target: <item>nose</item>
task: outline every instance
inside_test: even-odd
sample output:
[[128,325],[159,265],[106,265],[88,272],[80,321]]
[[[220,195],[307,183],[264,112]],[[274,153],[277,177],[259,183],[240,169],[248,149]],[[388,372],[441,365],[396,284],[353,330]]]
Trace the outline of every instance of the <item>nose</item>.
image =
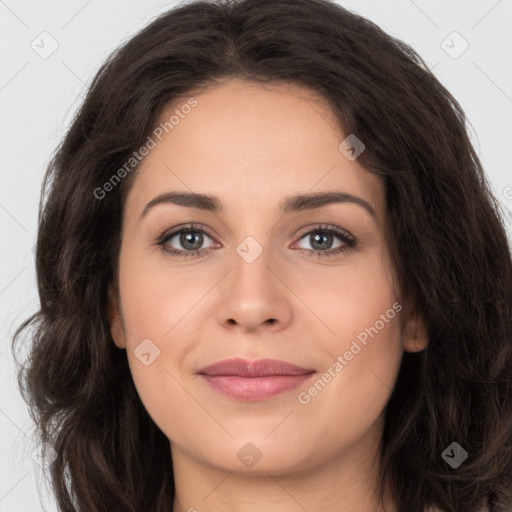
[[218,320],[222,325],[231,329],[236,328],[244,332],[253,332],[259,330],[275,331],[285,328],[289,323],[292,315],[290,299],[293,295],[286,283],[286,275],[271,256],[270,251],[264,250],[252,263],[237,254],[233,259],[233,268],[225,278],[221,301],[218,311]]

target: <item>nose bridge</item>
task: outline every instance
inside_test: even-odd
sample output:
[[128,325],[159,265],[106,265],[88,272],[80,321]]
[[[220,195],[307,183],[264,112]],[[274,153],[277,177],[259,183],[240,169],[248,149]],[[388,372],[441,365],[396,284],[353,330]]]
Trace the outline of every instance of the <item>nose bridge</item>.
[[240,280],[250,284],[253,288],[273,290],[274,294],[279,292],[279,287],[283,286],[276,275],[280,274],[280,247],[277,246],[285,240],[278,234],[281,217],[274,212],[264,210],[264,205],[269,199],[270,193],[266,198],[254,200],[249,208],[249,204],[241,205],[235,218],[237,227],[232,235],[235,241],[233,245],[234,251],[232,261],[234,266],[233,273],[234,284]]
[[272,274],[272,263],[275,259],[272,255],[270,237],[262,234],[257,235],[247,235],[235,248],[235,254],[233,259],[234,267],[234,272],[233,279],[235,284],[239,282],[249,285],[254,288],[273,286],[270,282]]
[[[271,254],[272,236],[274,232],[271,228],[274,220],[269,212],[265,213],[263,204],[267,202],[268,196],[262,203],[260,199],[255,198],[251,203],[237,204],[238,208],[233,213],[236,228],[232,234],[235,241],[234,248],[235,252],[234,259],[237,273],[241,271],[247,266],[248,270],[256,266],[258,273],[264,270],[265,266],[262,262],[269,264],[273,258]],[[254,269],[248,273],[253,274]]]
[[269,243],[269,237],[265,236],[264,241],[261,234],[257,235],[257,237],[250,235],[246,236],[237,246],[235,250],[239,258],[248,265],[251,265],[258,260],[268,261]]
[[276,276],[275,259],[270,248],[270,237],[260,231],[258,235],[246,235],[236,246],[232,261],[233,265],[231,275],[228,279],[225,294],[218,310],[220,323],[225,325],[235,323],[247,330],[254,330],[263,325],[276,324],[276,328],[287,323],[290,315],[285,295],[285,288]]

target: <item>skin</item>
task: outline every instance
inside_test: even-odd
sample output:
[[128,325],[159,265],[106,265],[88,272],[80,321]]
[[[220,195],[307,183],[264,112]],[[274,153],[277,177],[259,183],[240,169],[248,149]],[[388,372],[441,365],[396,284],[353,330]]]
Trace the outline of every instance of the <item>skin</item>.
[[[152,149],[139,168],[126,200],[118,273],[119,289],[111,294],[110,323],[113,340],[127,355],[136,388],[146,409],[170,441],[177,490],[172,512],[213,511],[248,512],[265,509],[295,512],[325,510],[372,512],[383,509],[376,500],[378,456],[386,406],[397,376],[403,352],[422,350],[427,344],[426,330],[411,306],[402,302],[385,237],[386,206],[383,181],[340,153],[338,146],[344,138],[326,104],[309,90],[289,85],[264,85],[238,80],[224,81],[193,95],[199,104]],[[317,371],[312,383],[261,402],[243,402],[218,394],[196,372],[210,363],[237,356],[250,360],[275,358]],[[306,405],[298,402],[298,392],[306,390],[348,349],[358,334],[373,325],[397,302],[404,307]],[[289,194],[332,190],[346,192],[362,198],[374,208],[375,218],[358,204],[346,202],[283,215],[278,205]],[[155,241],[170,228],[191,222],[207,229],[215,236],[204,235],[201,255],[184,257],[167,255]],[[357,241],[357,248],[329,256],[308,255],[309,249],[318,247],[308,232],[323,223],[348,231]],[[161,193],[175,191],[208,193],[219,197],[225,207],[221,214],[169,203],[159,204],[140,219],[146,204]],[[250,265],[235,250],[248,235],[254,238],[264,251]],[[133,352],[147,338],[161,351],[159,357],[146,367]],[[249,469],[236,455],[248,441],[258,448],[262,458]],[[166,246],[185,251],[178,234]],[[167,120],[180,102],[163,110],[161,120]],[[387,512],[397,511],[388,493],[385,502]],[[335,236],[324,251],[345,243]]]

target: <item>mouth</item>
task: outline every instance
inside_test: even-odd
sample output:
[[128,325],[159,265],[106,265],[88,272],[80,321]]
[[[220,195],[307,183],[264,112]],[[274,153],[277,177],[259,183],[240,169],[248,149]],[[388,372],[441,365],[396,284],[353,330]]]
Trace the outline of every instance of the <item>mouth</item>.
[[214,390],[231,398],[244,401],[261,401],[284,393],[298,387],[312,377],[316,372],[312,369],[303,368],[284,361],[269,359],[264,359],[251,362],[240,358],[235,358],[218,362],[201,369],[197,372],[208,384]]

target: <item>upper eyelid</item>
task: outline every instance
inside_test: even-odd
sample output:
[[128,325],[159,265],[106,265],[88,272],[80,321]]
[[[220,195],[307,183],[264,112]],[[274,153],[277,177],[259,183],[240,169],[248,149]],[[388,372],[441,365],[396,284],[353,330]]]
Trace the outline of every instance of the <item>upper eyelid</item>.
[[202,226],[188,225],[182,225],[184,226],[179,226],[165,231],[157,240],[163,240],[171,238],[182,232],[192,231],[196,231],[203,232],[211,238],[216,238],[210,231],[210,230]]

